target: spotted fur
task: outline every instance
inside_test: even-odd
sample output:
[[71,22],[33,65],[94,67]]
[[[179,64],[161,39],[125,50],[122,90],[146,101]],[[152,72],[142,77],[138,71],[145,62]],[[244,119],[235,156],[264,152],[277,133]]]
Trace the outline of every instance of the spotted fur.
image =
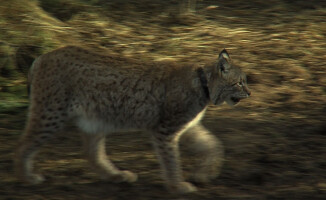
[[199,123],[209,103],[220,104],[225,101],[232,105],[249,96],[250,92],[246,84],[245,74],[237,67],[232,65],[228,54],[224,49],[217,59],[205,65],[189,65],[181,66],[171,63],[143,63],[136,60],[132,60],[115,57],[98,55],[77,47],[68,46],[43,55],[36,59],[29,74],[30,92],[30,104],[27,124],[16,153],[15,164],[17,175],[25,181],[32,183],[40,183],[45,179],[33,170],[33,158],[40,147],[57,132],[62,131],[67,121],[73,120],[80,129],[85,142],[85,154],[92,166],[102,177],[115,182],[133,182],[137,180],[137,175],[129,171],[121,171],[108,159],[105,150],[105,138],[108,133],[122,130],[139,129],[150,133],[160,162],[167,187],[173,192],[184,193],[195,191],[196,187],[183,179],[179,159],[179,137],[187,145],[203,158],[193,174],[193,180],[205,182],[217,175],[223,159],[223,150],[221,142]]

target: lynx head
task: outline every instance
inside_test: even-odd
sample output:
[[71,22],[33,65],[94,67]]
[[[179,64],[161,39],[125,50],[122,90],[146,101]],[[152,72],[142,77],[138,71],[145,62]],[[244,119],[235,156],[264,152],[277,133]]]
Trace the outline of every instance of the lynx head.
[[237,104],[241,100],[250,96],[251,93],[247,85],[246,75],[241,70],[241,69],[236,66],[232,65],[230,57],[227,51],[224,49],[219,55],[219,57],[207,74],[207,84],[209,92],[210,99],[213,104],[217,105],[221,104],[225,101],[232,106]]

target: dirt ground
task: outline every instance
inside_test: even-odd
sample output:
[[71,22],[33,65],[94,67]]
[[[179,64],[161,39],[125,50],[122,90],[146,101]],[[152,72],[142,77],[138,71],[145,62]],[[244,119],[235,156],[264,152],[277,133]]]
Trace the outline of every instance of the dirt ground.
[[[182,7],[175,1],[109,1],[96,1],[92,4],[84,4],[79,1],[66,0],[65,9],[60,9],[60,0],[53,1],[55,6],[47,1],[32,1],[23,5],[13,0],[15,8],[4,2],[0,2],[0,53],[15,61],[20,74],[7,78],[3,67],[0,71],[0,200],[15,199],[106,199],[110,200],[131,199],[199,199],[243,200],[262,199],[326,199],[326,44],[326,4],[315,1],[288,1],[274,0],[266,2],[258,1],[198,1],[195,11],[180,11]],[[219,177],[208,184],[198,185],[199,191],[192,194],[180,196],[169,194],[165,189],[160,176],[159,166],[153,151],[149,136],[140,132],[118,133],[108,139],[107,148],[112,160],[118,167],[136,172],[140,178],[135,184],[113,184],[102,180],[90,170],[80,151],[81,141],[77,130],[71,129],[58,135],[52,142],[45,146],[37,157],[36,168],[46,176],[46,183],[37,186],[24,184],[17,181],[13,175],[12,163],[13,151],[22,132],[26,118],[28,102],[25,90],[26,81],[24,71],[19,68],[21,61],[66,44],[73,44],[104,53],[157,61],[168,60],[175,62],[201,62],[206,59],[216,57],[220,49],[227,48],[233,61],[247,73],[252,96],[233,108],[226,105],[209,107],[203,122],[205,126],[221,139],[225,147],[225,163]],[[191,166],[192,156],[183,156],[185,177]],[[18,46],[23,48],[23,52],[13,50]]]

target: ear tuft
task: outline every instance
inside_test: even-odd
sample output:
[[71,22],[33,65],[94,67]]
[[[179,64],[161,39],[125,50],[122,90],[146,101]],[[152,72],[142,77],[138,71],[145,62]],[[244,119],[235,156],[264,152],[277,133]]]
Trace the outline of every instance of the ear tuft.
[[224,49],[220,52],[219,57],[218,63],[219,71],[220,71],[224,73],[227,73],[230,67],[230,57],[227,51],[225,50],[227,49]]
[[226,49],[224,49],[220,52],[219,57],[219,59],[224,59],[229,62],[230,61],[230,57]]

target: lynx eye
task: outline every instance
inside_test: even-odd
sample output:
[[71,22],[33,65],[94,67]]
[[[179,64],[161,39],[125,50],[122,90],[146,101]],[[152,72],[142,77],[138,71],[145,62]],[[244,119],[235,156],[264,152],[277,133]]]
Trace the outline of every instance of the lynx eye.
[[238,82],[236,83],[235,83],[231,86],[235,86],[242,87],[243,86],[243,82]]

